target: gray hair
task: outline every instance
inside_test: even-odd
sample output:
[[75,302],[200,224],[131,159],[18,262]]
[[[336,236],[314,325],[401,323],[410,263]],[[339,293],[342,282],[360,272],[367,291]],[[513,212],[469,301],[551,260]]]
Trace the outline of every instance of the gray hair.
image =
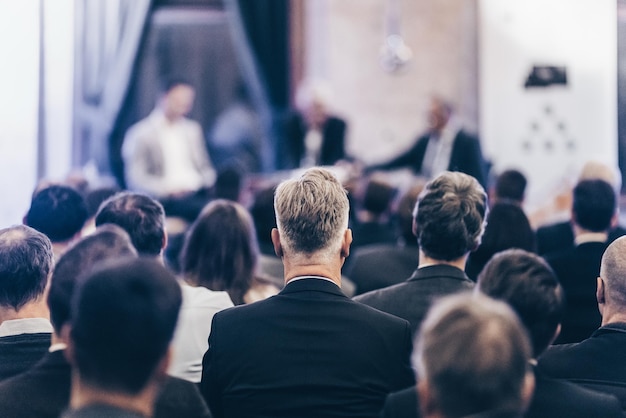
[[39,231],[25,225],[17,225],[0,230],[0,273],[0,305],[18,310],[28,303],[34,301],[43,295],[50,274],[53,267],[54,259],[52,245],[48,237]]
[[300,178],[284,181],[277,188],[274,201],[277,225],[281,238],[281,243],[286,251],[306,255],[317,254],[329,256],[340,249],[343,234],[348,227],[349,205],[346,191],[338,180],[330,171],[320,168],[310,168]]

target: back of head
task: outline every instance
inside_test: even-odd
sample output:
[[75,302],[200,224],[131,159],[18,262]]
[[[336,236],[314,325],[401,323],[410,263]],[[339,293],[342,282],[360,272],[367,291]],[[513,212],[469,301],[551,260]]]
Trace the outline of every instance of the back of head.
[[529,251],[534,251],[535,247],[535,234],[526,215],[521,207],[515,204],[502,202],[499,202],[492,206],[487,216],[487,221],[479,249],[470,257],[476,257],[485,262],[491,258],[495,253],[512,248],[517,248]]
[[244,295],[250,287],[254,276],[258,255],[258,249],[254,227],[250,216],[244,207],[234,202],[226,200],[216,200],[209,203],[202,211],[187,233],[181,254],[181,270],[186,279],[196,285],[201,285],[213,290],[227,290],[235,304],[242,304]]
[[128,233],[135,248],[141,255],[156,256],[160,254],[165,240],[165,215],[163,207],[159,202],[144,194],[128,192],[122,192],[111,197],[102,203],[95,219],[96,227],[109,223],[119,226]]
[[494,189],[495,193],[495,198],[498,200],[506,200],[520,204],[524,200],[526,185],[527,187],[527,178],[518,170],[511,169],[503,171],[497,178]]
[[395,216],[399,235],[403,238],[404,243],[408,245],[417,245],[417,240],[413,230],[413,211],[416,205],[417,198],[424,188],[424,184],[419,184],[406,191],[405,193],[400,199],[397,207]]
[[460,258],[479,246],[484,229],[484,220],[487,209],[487,195],[476,179],[471,176],[458,172],[445,172],[426,184],[418,199],[414,212],[414,222],[416,234],[420,248],[427,256],[437,260],[451,261]]
[[271,244],[271,230],[276,227],[276,217],[274,209],[274,195],[276,187],[277,186],[274,185],[261,189],[254,196],[254,201],[250,209],[250,213],[253,219],[259,243]]
[[579,177],[577,181],[598,179],[603,180],[610,184],[614,189],[616,194],[619,194],[621,189],[621,174],[619,168],[614,165],[610,165],[599,161],[587,161],[582,168]]
[[[524,397],[529,369],[530,347],[527,336],[515,314],[507,304],[482,296],[473,298],[471,294],[459,294],[443,298],[433,305],[421,327],[412,359],[418,375],[418,385],[422,410],[435,409],[447,418],[471,416],[517,416],[523,411],[526,401]],[[429,400],[423,401],[424,385],[428,388]]]
[[600,276],[603,280],[605,284],[605,304],[611,304],[617,311],[626,312],[626,237],[620,237],[611,243],[603,254],[600,271]]
[[532,341],[534,356],[538,357],[552,341],[563,316],[564,306],[564,293],[555,274],[544,259],[532,253],[519,249],[513,249],[498,253],[489,261],[479,276],[476,289],[490,297],[506,302],[515,310],[529,334]]
[[71,300],[79,276],[87,274],[100,262],[113,259],[136,256],[137,252],[134,248],[127,233],[119,227],[110,224],[99,227],[93,234],[83,238],[62,255],[56,264],[51,278],[48,296],[48,304],[50,311],[50,318],[55,331],[60,335],[61,328],[69,321]]
[[80,280],[72,301],[71,340],[71,357],[82,382],[101,390],[130,394],[137,394],[148,384],[167,352],[176,324],[181,303],[181,289],[172,273],[155,260],[146,258],[127,258],[102,264]]
[[388,210],[396,191],[390,184],[380,180],[370,179],[367,183],[363,197],[362,208],[376,216],[380,216]]
[[615,193],[610,184],[603,180],[595,179],[593,180],[581,180],[575,187],[573,191],[573,204],[572,211],[575,223],[582,228],[594,232],[603,232],[610,229],[612,220],[616,212],[616,198]]
[[308,254],[324,252],[330,253],[338,251],[341,245],[341,239],[348,226],[349,204],[346,192],[340,182],[330,171],[319,168],[310,168],[301,177],[282,182],[277,188],[275,195],[275,208],[277,224],[285,254],[289,253]]
[[47,236],[30,227],[23,225],[17,225],[0,230],[0,273],[0,306],[18,310],[28,303],[36,300],[43,296],[49,275],[53,267],[53,259],[52,244]]
[[33,197],[30,208],[24,220],[25,224],[45,234],[53,242],[64,242],[74,237],[82,228],[88,217],[87,208],[85,201],[81,194],[71,187],[60,185],[51,185],[37,192]]

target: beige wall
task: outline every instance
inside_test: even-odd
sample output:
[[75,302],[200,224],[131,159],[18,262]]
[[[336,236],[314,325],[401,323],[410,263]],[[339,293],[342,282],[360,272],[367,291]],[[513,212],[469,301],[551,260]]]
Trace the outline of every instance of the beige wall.
[[305,76],[326,78],[334,90],[334,110],[349,121],[348,149],[351,153],[369,163],[385,160],[413,143],[415,136],[425,128],[425,114],[429,94],[437,93],[452,100],[469,130],[477,131],[477,81],[476,0],[398,0],[402,14],[401,34],[413,53],[413,60],[398,73],[390,74],[384,71],[379,62],[379,54],[385,38],[387,0],[305,0]]

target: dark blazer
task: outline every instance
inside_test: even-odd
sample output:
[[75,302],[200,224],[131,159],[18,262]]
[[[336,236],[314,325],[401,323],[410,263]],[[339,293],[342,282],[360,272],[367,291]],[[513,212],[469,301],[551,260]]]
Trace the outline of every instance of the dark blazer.
[[412,331],[415,335],[433,300],[438,297],[462,291],[472,290],[474,284],[461,269],[448,265],[442,264],[418,268],[409,279],[404,282],[381,289],[372,291],[355,297],[354,300],[364,304],[407,320],[410,322]]
[[[304,119],[300,113],[291,113],[287,118],[285,123],[284,146],[277,148],[279,153],[277,157],[279,169],[291,169],[300,167],[300,163],[305,153],[305,146],[304,141],[308,128]],[[332,165],[338,161],[346,157],[345,148],[345,137],[347,125],[344,120],[334,116],[329,116],[322,127],[322,142],[318,165]]]
[[412,348],[410,329],[407,322],[357,303],[346,297],[334,283],[321,279],[306,278],[289,282],[279,294],[266,300],[221,311],[214,316],[209,342],[209,349],[204,358],[201,389],[215,417],[242,418],[288,418],[376,417],[388,393],[413,384],[414,378],[409,359]]
[[[532,400],[524,416],[526,418],[552,418],[557,417],[580,418],[623,418],[620,402],[615,396],[593,391],[566,381],[551,379],[543,376],[539,371],[535,371],[535,389]],[[390,394],[386,400],[380,418],[416,418],[420,417],[419,404],[415,386]]]
[[419,248],[415,246],[401,246],[389,244],[363,246],[352,251],[346,262],[343,272],[355,285],[357,295],[389,286],[402,282],[413,273],[419,261]]
[[[482,153],[479,140],[475,137],[460,129],[455,137],[450,157],[450,161],[448,167],[448,171],[459,171],[475,177],[483,187],[487,187],[486,176],[486,165]],[[407,167],[411,168],[415,174],[420,174],[422,169],[422,165],[427,146],[430,139],[430,132],[418,138],[414,145],[408,150],[392,160],[384,164],[374,166],[373,169],[389,169]]]
[[626,323],[616,323],[603,326],[598,329],[587,339],[579,343],[559,345],[553,345],[546,350],[539,359],[539,369],[547,375],[553,378],[564,379],[580,384],[592,389],[615,395],[621,400],[622,409],[626,411],[626,358],[625,354],[626,340]]
[[[536,233],[537,247],[538,254],[543,255],[571,248],[574,244],[574,235],[571,223],[570,221],[567,221],[544,226],[537,229]],[[618,225],[609,232],[609,237],[608,242],[610,243],[621,236],[626,235],[626,229]]]
[[51,333],[29,333],[0,337],[0,382],[25,371],[34,365],[47,353],[51,340]]
[[555,343],[564,343],[579,342],[590,336],[600,325],[601,321],[596,298],[596,280],[599,274],[602,255],[609,243],[605,242],[587,242],[563,251],[546,255],[545,259],[553,269],[564,289],[566,306],[561,332]]
[[[4,418],[35,418],[58,417],[68,406],[70,396],[71,376],[71,368],[64,356],[63,350],[46,353],[42,360],[24,373],[0,383],[0,415]],[[155,407],[155,418],[193,417],[202,418],[212,417],[195,384],[181,379],[171,377],[167,379]]]

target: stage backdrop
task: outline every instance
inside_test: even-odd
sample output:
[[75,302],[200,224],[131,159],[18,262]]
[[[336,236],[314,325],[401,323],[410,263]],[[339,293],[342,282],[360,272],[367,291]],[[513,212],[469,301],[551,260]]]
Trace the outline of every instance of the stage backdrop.
[[529,179],[528,206],[542,204],[558,188],[570,185],[584,161],[593,159],[617,165],[617,21],[615,1],[579,0],[481,0],[479,4],[480,98],[480,128],[483,150],[491,158],[496,171],[509,168],[522,169]]

